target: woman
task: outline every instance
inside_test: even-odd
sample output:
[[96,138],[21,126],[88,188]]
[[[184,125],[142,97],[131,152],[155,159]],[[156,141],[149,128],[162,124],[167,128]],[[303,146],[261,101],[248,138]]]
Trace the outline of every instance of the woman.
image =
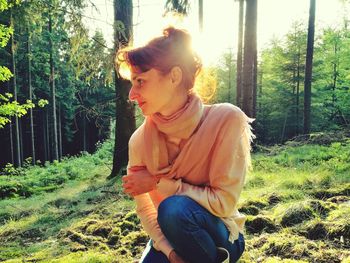
[[127,174],[123,178],[124,191],[135,198],[138,215],[145,230],[151,239],[142,257],[141,262],[224,262],[236,262],[244,251],[243,229],[245,217],[237,211],[237,203],[243,186],[245,174],[250,162],[250,142],[253,136],[250,130],[250,119],[237,107],[227,103],[211,105],[203,105],[202,101],[193,91],[195,79],[201,68],[200,58],[191,50],[191,37],[186,31],[170,27],[164,30],[163,35],[152,40],[143,47],[119,52],[117,58],[120,67],[126,64],[131,74],[132,85],[129,96],[130,100],[137,102],[145,117],[144,123],[134,132],[129,142],[129,160]]

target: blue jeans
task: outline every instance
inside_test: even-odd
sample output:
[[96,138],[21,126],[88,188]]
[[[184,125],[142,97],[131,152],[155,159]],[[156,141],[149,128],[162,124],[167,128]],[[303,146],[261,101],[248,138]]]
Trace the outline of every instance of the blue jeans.
[[[218,262],[218,258],[217,247],[223,247],[229,251],[230,255],[230,262],[236,262],[243,253],[245,246],[244,236],[240,234],[238,239],[233,244],[228,240],[229,236],[229,231],[220,218],[213,215],[207,210],[192,199],[186,196],[170,196],[160,203],[158,210],[158,223],[163,233],[175,250],[183,259],[193,263],[211,263]],[[169,263],[167,257],[161,252],[154,249],[150,241],[145,251],[142,263]]]

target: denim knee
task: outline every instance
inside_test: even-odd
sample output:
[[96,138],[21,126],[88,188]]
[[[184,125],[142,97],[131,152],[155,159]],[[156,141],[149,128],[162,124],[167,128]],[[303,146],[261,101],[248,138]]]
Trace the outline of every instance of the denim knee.
[[163,231],[170,228],[173,229],[178,227],[181,228],[181,226],[186,220],[186,207],[185,203],[187,203],[188,199],[188,197],[184,196],[170,196],[162,201],[159,206],[158,209],[158,223],[160,227]]

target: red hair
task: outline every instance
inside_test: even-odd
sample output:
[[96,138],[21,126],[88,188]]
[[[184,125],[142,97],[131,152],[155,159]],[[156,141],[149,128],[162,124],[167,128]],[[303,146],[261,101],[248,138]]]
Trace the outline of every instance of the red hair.
[[134,68],[141,72],[145,72],[153,68],[165,74],[169,73],[173,67],[177,66],[181,68],[182,72],[182,83],[185,88],[192,89],[194,85],[196,76],[197,76],[201,69],[202,65],[200,57],[192,50],[191,37],[187,31],[181,29],[177,29],[173,27],[169,27],[163,30],[163,36],[157,37],[153,39],[144,46],[133,49],[123,49],[118,52],[116,58],[117,65],[118,64],[126,63],[129,69]]

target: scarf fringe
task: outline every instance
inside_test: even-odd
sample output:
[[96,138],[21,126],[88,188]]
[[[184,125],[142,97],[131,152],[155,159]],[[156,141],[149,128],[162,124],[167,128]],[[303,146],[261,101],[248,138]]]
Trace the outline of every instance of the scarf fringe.
[[256,120],[253,118],[251,118],[244,114],[245,118],[244,122],[243,139],[243,152],[246,159],[246,164],[247,170],[252,170],[251,155],[250,153],[252,149],[251,144],[256,137],[253,133],[253,129],[251,125],[252,122]]

